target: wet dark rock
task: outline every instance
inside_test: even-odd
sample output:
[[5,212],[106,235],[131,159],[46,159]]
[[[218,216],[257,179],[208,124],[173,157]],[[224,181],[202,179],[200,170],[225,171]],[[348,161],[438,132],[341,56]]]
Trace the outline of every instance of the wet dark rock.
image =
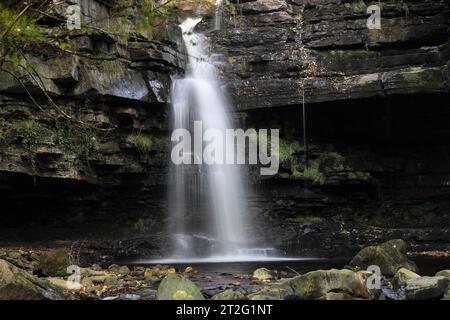
[[441,276],[435,277],[421,277],[407,280],[406,285],[406,298],[410,300],[418,300],[439,299],[443,297],[443,295],[447,293],[447,288],[449,283],[449,279]]

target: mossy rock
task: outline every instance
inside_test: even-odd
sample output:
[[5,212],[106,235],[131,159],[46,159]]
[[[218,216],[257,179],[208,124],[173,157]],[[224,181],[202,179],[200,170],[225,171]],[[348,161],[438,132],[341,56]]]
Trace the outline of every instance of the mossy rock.
[[53,277],[61,277],[67,275],[67,268],[72,264],[70,260],[70,256],[68,252],[64,249],[59,249],[57,250],[53,250],[41,253],[38,266],[37,268],[45,275]]
[[59,289],[53,286],[48,281],[43,281],[27,272],[16,267],[7,261],[0,259],[0,300],[60,300],[70,298],[64,295]]
[[286,281],[286,283],[270,285],[264,287],[259,291],[247,296],[251,300],[286,300],[294,297],[295,295],[293,288]]
[[157,300],[205,300],[199,289],[193,282],[186,278],[181,275],[167,275],[162,281],[158,289],[156,296]]
[[377,246],[370,246],[363,249],[357,253],[350,263],[350,265],[364,269],[367,269],[369,266],[374,265],[379,266],[383,276],[394,276],[397,271],[401,268],[405,268],[414,272],[419,271],[415,263],[407,258],[406,253],[406,245],[404,241],[400,239],[396,239],[388,241]]
[[253,272],[252,279],[264,281],[272,280],[273,278],[272,272],[266,268],[258,268]]
[[232,290],[230,289],[215,295],[210,299],[213,300],[246,300],[248,299],[245,295],[238,291]]
[[112,265],[109,267],[109,271],[110,271],[119,276],[119,277],[123,277],[129,275],[131,272],[128,266],[124,266]]
[[345,269],[342,270],[334,269],[322,270],[312,271],[300,276],[295,277],[289,281],[290,286],[295,290],[295,295],[301,299],[318,299],[330,292],[346,292],[354,296],[364,298],[369,298],[369,293],[366,286],[366,278],[364,274],[359,272],[355,272]]
[[406,284],[408,280],[420,277],[419,275],[405,268],[400,268],[396,273],[393,279],[392,280],[392,288],[396,290],[401,288],[402,287],[406,286]]
[[437,276],[442,276],[446,277],[450,279],[450,270],[443,270],[438,272],[434,275]]

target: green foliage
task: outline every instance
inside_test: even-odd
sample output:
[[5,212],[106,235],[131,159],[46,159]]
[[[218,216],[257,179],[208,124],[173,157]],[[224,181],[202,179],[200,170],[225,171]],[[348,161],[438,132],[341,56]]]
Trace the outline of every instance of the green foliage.
[[20,11],[13,8],[7,7],[3,4],[0,4],[0,47],[1,45],[0,53],[1,53],[0,57],[5,59],[16,68],[20,65],[24,65],[23,59],[16,48],[23,48],[32,44],[40,43],[49,41],[45,33],[41,27],[36,24],[36,20],[28,14],[19,15]]
[[365,11],[367,8],[368,7],[366,3],[362,0],[355,0],[357,1],[348,2],[344,3],[344,6],[348,9],[350,9],[356,11]]
[[294,154],[300,152],[301,148],[300,142],[296,141],[289,141],[282,139],[280,139],[279,144],[279,159],[281,163],[292,162],[294,162]]
[[152,149],[153,142],[151,137],[147,135],[139,133],[135,134],[132,134],[127,137],[126,142],[136,147],[139,151],[143,153],[151,151]]
[[356,171],[350,166],[348,165],[344,156],[336,152],[321,152],[319,155],[311,156],[308,162],[308,166],[306,169],[303,164],[298,162],[293,164],[292,177],[298,179],[305,179],[310,181],[314,184],[322,185],[326,183],[328,177],[332,177],[338,174],[342,179],[355,180],[366,180],[370,178],[370,174],[366,172]]
[[41,142],[43,138],[47,137],[50,131],[42,124],[33,119],[27,119],[25,120],[18,120],[11,123],[10,128],[10,134],[20,139],[22,145],[26,150],[31,151]]
[[9,122],[3,119],[0,124],[2,134],[1,139],[10,141],[19,140],[23,148],[29,152],[34,152],[35,148],[45,143],[51,143],[60,148],[75,155],[80,156],[86,155],[98,149],[98,141],[95,132],[92,130],[80,128],[64,122],[53,121],[51,124],[44,124],[33,118],[30,119],[16,120]]
[[79,156],[86,155],[90,154],[90,153],[99,149],[98,139],[94,130],[93,129],[83,128],[76,127],[63,122],[55,122],[53,132],[52,131],[53,140],[56,145],[69,152]]
[[152,149],[155,151],[165,152],[166,151],[171,147],[171,141],[169,137],[152,137]]
[[319,224],[323,222],[323,218],[318,216],[304,215],[298,215],[294,217],[290,217],[286,219],[288,222],[305,223]]
[[321,185],[325,183],[326,179],[326,178],[323,172],[321,172],[319,166],[319,162],[315,161],[312,161],[308,167],[302,170],[296,167],[293,171],[292,176],[295,178],[301,179],[305,179],[311,181],[312,183]]

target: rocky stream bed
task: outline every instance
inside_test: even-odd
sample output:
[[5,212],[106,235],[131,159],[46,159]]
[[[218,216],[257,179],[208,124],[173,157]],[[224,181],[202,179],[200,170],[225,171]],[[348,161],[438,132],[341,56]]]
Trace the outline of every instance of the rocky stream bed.
[[[178,265],[110,264],[108,256],[99,256],[97,262],[91,265],[93,252],[77,252],[69,248],[48,249],[12,248],[0,248],[0,299],[13,299],[36,300],[44,299],[57,300],[66,299],[75,300],[201,300],[207,299],[220,300],[310,300],[314,299],[327,300],[371,299],[376,300],[402,300],[449,299],[450,265],[447,252],[435,252],[434,266],[443,266],[445,270],[421,272],[415,262],[408,257],[406,244],[403,240],[397,239],[374,246],[366,247],[356,254],[344,267],[336,269],[343,261],[317,261],[309,265],[296,262],[268,263],[266,268],[264,262],[252,264],[260,266],[251,273],[236,264],[204,267]],[[381,275],[373,274],[373,266],[378,266]],[[315,265],[326,267],[319,270],[314,270]]]

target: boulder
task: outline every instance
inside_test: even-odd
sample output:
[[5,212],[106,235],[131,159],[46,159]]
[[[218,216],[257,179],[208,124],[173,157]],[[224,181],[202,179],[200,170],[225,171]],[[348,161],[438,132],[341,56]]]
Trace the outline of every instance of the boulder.
[[409,300],[417,300],[440,299],[447,292],[447,288],[449,283],[449,279],[445,277],[441,276],[437,276],[433,277],[424,277],[414,278],[406,281],[406,298]]
[[248,299],[245,295],[238,291],[232,290],[230,289],[215,295],[210,299],[213,300],[246,300]]
[[157,300],[205,300],[199,289],[193,282],[186,278],[181,275],[175,275],[167,275],[162,281],[158,289],[156,296]]
[[252,279],[256,280],[260,280],[265,281],[272,280],[273,278],[272,272],[266,268],[258,268],[253,272]]
[[121,277],[123,277],[128,275],[131,273],[130,269],[126,266],[120,266],[112,264],[109,268],[110,271]]
[[37,267],[44,275],[54,277],[61,277],[67,275],[67,269],[71,264],[69,253],[64,249],[58,249],[56,250],[52,250],[41,253],[39,263]]
[[0,300],[60,300],[68,298],[49,282],[43,281],[27,272],[18,268],[5,260],[0,260]]
[[407,280],[408,280],[420,277],[419,275],[405,268],[402,268],[397,271],[392,281],[392,288],[396,290],[400,289],[402,287],[406,286],[406,284]]
[[296,277],[288,281],[290,285],[295,291],[295,295],[301,299],[318,299],[333,291],[346,292],[354,296],[365,298],[369,298],[369,293],[366,284],[367,277],[365,273],[355,272],[345,269],[342,270],[332,269],[330,270],[322,270],[312,271],[300,276]]
[[438,272],[434,275],[437,276],[443,276],[449,278],[450,278],[450,270],[443,270]]
[[400,239],[388,241],[377,246],[370,246],[363,249],[357,253],[355,257],[351,260],[350,265],[364,269],[372,265],[379,266],[382,274],[386,276],[394,276],[397,271],[401,268],[405,268],[414,272],[418,272],[418,269],[414,262],[408,259],[406,255],[406,245],[404,241]]
[[266,286],[259,291],[255,293],[248,295],[249,300],[284,300],[289,299],[294,297],[294,291],[291,286],[287,283],[281,283],[283,284],[278,284]]

